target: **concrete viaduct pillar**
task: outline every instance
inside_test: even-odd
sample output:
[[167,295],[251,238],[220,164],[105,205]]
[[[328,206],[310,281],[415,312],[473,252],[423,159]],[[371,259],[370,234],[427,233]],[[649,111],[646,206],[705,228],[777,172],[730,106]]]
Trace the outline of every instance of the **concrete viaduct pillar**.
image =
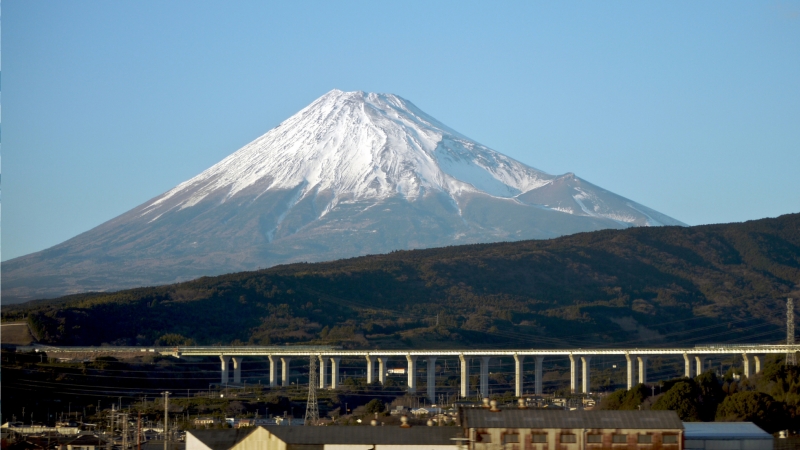
[[750,372],[750,368],[749,359],[747,353],[743,352],[742,354],[743,360],[743,366],[744,376],[748,378],[750,378],[751,373]]
[[639,384],[647,384],[647,362],[648,356],[640,356],[637,357],[639,369]]
[[407,353],[406,358],[408,363],[407,376],[407,385],[409,393],[415,393],[417,388],[416,379],[416,362],[417,356],[408,354]]
[[684,377],[687,378],[692,378],[691,360],[688,354],[687,353],[683,353],[684,363],[685,363],[684,368]]
[[327,368],[328,357],[320,355],[318,356],[320,365],[319,370],[319,388],[324,389],[328,388],[327,373],[328,375]]
[[378,357],[378,380],[382,386],[385,384],[385,379],[387,370],[386,366],[389,359],[388,357]]
[[463,354],[459,354],[461,379],[460,394],[461,398],[467,398],[469,395],[469,358],[465,357]]
[[577,377],[576,362],[574,354],[569,354],[570,364],[570,393],[576,393],[577,387]]
[[701,356],[695,356],[696,366],[696,376],[698,376],[705,372],[704,371],[703,367],[705,358]]
[[341,357],[330,357],[331,365],[331,381],[330,385],[331,389],[337,389],[339,386],[339,373],[340,363]]
[[758,355],[754,355],[753,358],[754,358],[755,372],[757,374],[761,372],[761,363],[760,356]]
[[290,364],[291,358],[287,357],[281,357],[282,367],[282,386],[288,386],[289,384],[290,368]]
[[241,384],[241,369],[243,357],[239,356],[240,357],[232,357],[234,371],[233,382],[235,384]]
[[587,395],[590,391],[590,362],[591,356],[581,356],[582,368],[582,393]]
[[432,404],[436,402],[435,387],[435,382],[436,370],[435,365],[437,357],[433,356],[427,356],[427,368],[426,366],[427,373],[427,395],[429,400]]
[[535,394],[542,395],[543,392],[542,387],[543,386],[542,379],[542,364],[544,357],[542,356],[536,356],[535,361],[536,361],[535,366]]
[[220,355],[221,365],[221,385],[227,384],[229,380],[229,373],[228,366],[230,358],[229,356]]
[[515,397],[522,397],[523,393],[523,375],[524,371],[523,368],[523,364],[524,356],[514,354],[515,364]]
[[481,397],[484,398],[489,397],[489,391],[488,386],[489,382],[488,378],[489,372],[489,364],[491,357],[487,356],[482,356],[480,362],[480,385]]
[[634,384],[633,379],[634,381],[634,370],[632,358],[631,354],[626,353],[625,355],[627,363],[627,370],[626,374],[627,390],[631,390]]
[[276,363],[275,356],[271,355],[268,355],[270,369],[269,370],[269,386],[272,388],[276,387],[277,383],[277,376]]
[[374,379],[374,360],[372,356],[368,355],[366,355],[367,367],[366,372],[367,384],[369,384],[373,383]]

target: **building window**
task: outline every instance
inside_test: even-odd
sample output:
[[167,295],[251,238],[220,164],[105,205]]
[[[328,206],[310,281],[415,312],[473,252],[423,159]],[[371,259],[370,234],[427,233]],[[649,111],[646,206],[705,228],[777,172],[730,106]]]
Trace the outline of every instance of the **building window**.
[[479,439],[480,442],[485,443],[491,443],[491,435],[487,433],[482,433],[478,435]]
[[674,434],[664,434],[662,438],[662,443],[667,444],[674,444],[678,443],[678,436]]
[[561,434],[560,437],[560,443],[576,443],[577,441],[577,436],[574,434]]
[[638,443],[643,444],[641,443],[648,444],[652,443],[652,436],[650,435],[638,435]]
[[519,443],[519,435],[517,434],[505,434],[503,437],[503,441],[505,444],[512,443]]
[[612,443],[627,443],[627,435],[625,434],[613,434],[612,437]]
[[534,443],[546,443],[547,441],[547,435],[545,434],[532,434],[531,437],[531,442]]
[[602,443],[602,435],[600,434],[588,434],[587,437],[587,443]]

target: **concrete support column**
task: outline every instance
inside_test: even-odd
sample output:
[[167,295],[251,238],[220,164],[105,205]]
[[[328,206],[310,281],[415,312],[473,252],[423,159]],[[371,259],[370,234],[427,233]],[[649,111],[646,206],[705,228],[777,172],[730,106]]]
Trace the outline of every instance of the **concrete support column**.
[[482,356],[480,363],[480,383],[481,397],[484,398],[489,397],[489,391],[488,386],[489,382],[488,378],[489,372],[489,364],[491,357],[487,356]]
[[406,358],[408,363],[407,376],[408,393],[415,393],[417,388],[416,379],[416,362],[417,356],[408,354],[407,353]]
[[631,390],[634,384],[634,371],[632,358],[630,354],[626,353],[625,355],[627,363],[627,372],[626,376],[627,386],[627,390]]
[[282,386],[289,386],[290,382],[289,378],[290,376],[290,364],[291,358],[287,357],[281,357],[282,367]]
[[744,352],[742,353],[743,361],[743,366],[744,376],[748,378],[749,378],[751,374],[750,371],[750,367],[748,355]]
[[577,387],[577,379],[576,360],[573,354],[569,354],[570,364],[570,393],[576,393]]
[[542,395],[543,391],[542,386],[543,388],[542,377],[542,364],[544,357],[542,356],[535,356],[535,394]]
[[268,355],[269,363],[270,367],[269,372],[269,385],[271,388],[276,387],[277,383],[277,376],[276,363],[275,356],[271,355]]
[[328,376],[327,365],[328,357],[322,356],[323,355],[318,355],[320,365],[319,370],[320,370],[319,377],[320,383],[318,388],[325,389],[328,387],[327,374]]
[[370,356],[371,355],[366,355],[367,367],[366,372],[367,384],[369,384],[373,383],[374,379],[374,357]]
[[386,367],[389,357],[378,357],[378,380],[382,386],[385,384],[385,379],[387,371],[387,367]]
[[243,357],[239,356],[240,357],[232,357],[234,372],[233,380],[234,384],[241,384],[241,368]]
[[331,384],[330,382],[331,389],[337,389],[339,386],[339,373],[340,363],[341,357],[331,357]]
[[227,384],[229,380],[229,371],[228,366],[230,358],[229,356],[224,356],[220,355],[221,365],[221,385]]
[[426,366],[427,374],[427,395],[429,400],[432,404],[436,402],[435,389],[435,380],[436,370],[435,365],[437,357],[433,356],[429,356],[427,359],[427,368]]
[[647,361],[648,357],[646,355],[637,357],[639,368],[639,384],[647,384]]
[[688,354],[684,352],[683,356],[685,364],[684,371],[684,377],[688,378],[692,378],[691,360]]
[[466,358],[463,354],[459,354],[460,366],[461,383],[460,390],[460,394],[461,398],[467,398],[469,395],[469,358]]
[[514,354],[515,364],[515,397],[522,397],[523,393],[523,364],[524,356]]
[[582,393],[587,395],[590,391],[590,362],[591,356],[581,356],[582,370]]
[[754,355],[755,373],[757,374],[761,372],[761,361],[760,356],[756,355]]
[[704,358],[700,356],[695,356],[696,366],[696,376],[698,376],[704,373],[703,365],[704,363]]

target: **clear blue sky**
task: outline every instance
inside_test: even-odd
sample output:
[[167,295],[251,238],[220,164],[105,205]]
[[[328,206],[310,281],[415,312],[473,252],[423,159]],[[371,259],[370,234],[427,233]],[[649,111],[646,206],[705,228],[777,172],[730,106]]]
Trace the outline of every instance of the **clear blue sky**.
[[199,173],[333,88],[396,93],[463,134],[532,166],[556,175],[570,171],[592,182],[690,224],[742,221],[800,211],[800,2],[586,2],[434,2],[90,1],[41,1],[5,0],[2,4],[2,191],[2,260],[6,260],[55,245],[112,218]]

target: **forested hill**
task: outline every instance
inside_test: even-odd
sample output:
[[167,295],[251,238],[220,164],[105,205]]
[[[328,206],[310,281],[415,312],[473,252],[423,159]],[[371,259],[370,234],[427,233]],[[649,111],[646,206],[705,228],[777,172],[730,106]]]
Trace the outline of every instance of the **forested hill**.
[[3,307],[3,321],[26,318],[40,342],[66,345],[129,344],[198,344],[327,342],[353,348],[486,346],[523,347],[645,345],[688,345],[719,342],[778,342],[785,338],[785,296],[797,295],[800,279],[800,213],[742,223],[689,227],[636,228],[583,233],[555,239],[403,251],[324,263],[283,265],[264,270],[209,277],[175,285],[133,289],[112,293],[79,295]]

